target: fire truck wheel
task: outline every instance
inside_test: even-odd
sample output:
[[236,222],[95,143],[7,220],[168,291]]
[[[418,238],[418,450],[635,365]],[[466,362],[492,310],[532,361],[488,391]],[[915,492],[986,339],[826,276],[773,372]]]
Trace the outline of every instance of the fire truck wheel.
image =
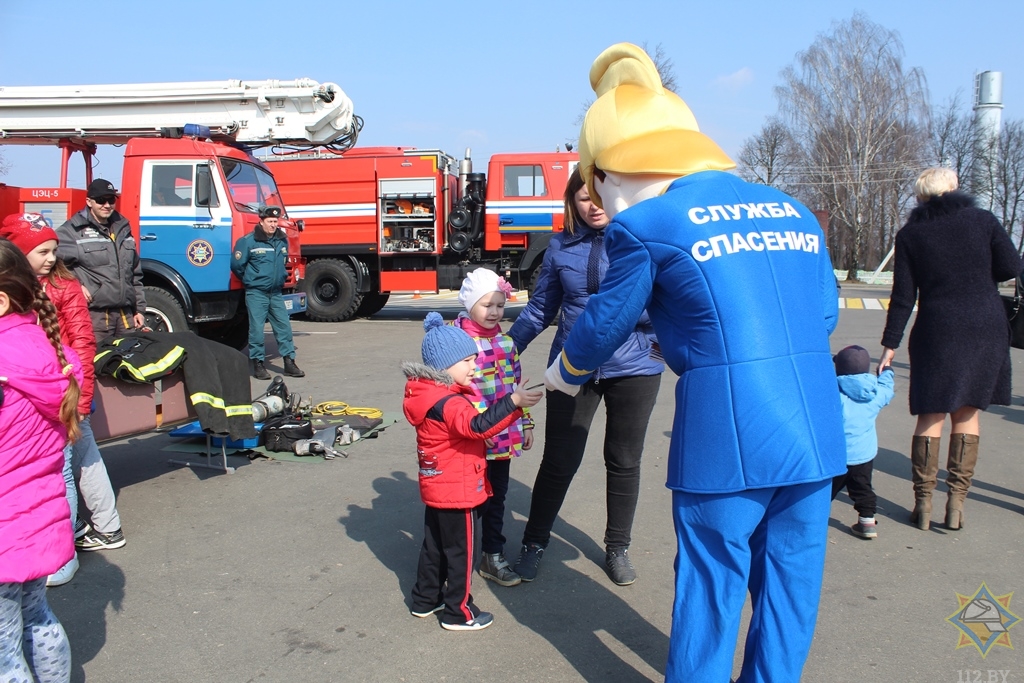
[[154,331],[159,332],[184,332],[191,331],[182,307],[176,298],[165,290],[154,286],[145,286],[144,291],[146,300],[147,310],[145,315],[146,325]]
[[247,350],[248,344],[248,316],[244,307],[240,307],[239,311],[232,320],[226,322],[217,329],[216,333],[209,336],[214,340],[231,347],[243,351]]
[[354,317],[363,297],[356,291],[356,279],[355,272],[349,264],[343,261],[334,259],[320,259],[309,263],[306,268],[306,275],[303,286],[307,296],[307,307],[306,316],[311,320],[319,322],[335,322],[346,321]]
[[528,295],[532,298],[536,288],[539,278],[541,267],[538,265],[532,272],[529,279],[528,288]]
[[381,293],[365,293],[355,315],[357,317],[368,317],[377,313],[386,305],[389,300],[390,294],[386,293]]

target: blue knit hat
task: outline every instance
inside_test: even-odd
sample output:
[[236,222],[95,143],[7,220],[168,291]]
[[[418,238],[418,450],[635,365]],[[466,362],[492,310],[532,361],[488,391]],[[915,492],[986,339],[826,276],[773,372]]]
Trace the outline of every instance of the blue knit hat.
[[470,356],[476,356],[478,352],[477,345],[469,335],[460,328],[449,325],[445,325],[442,316],[437,312],[429,312],[424,321],[424,328],[426,332],[421,347],[423,362],[427,365],[438,370],[445,370],[460,361]]

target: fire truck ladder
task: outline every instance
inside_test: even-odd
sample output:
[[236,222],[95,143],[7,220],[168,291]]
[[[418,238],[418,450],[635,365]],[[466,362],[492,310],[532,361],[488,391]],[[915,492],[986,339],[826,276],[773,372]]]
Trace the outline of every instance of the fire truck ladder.
[[[193,135],[255,147],[280,144],[352,146],[361,121],[353,113],[353,104],[337,84],[300,79],[289,81],[222,81],[105,85],[8,87],[0,86],[0,144],[53,145],[81,148],[98,144],[120,144],[137,137],[173,137]],[[185,130],[187,123],[205,127]]]

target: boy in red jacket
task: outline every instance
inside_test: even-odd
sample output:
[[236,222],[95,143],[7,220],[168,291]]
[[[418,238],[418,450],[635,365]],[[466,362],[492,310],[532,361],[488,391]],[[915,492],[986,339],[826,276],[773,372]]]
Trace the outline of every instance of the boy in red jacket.
[[493,616],[476,608],[470,592],[472,577],[480,557],[480,507],[492,492],[486,476],[485,440],[499,434],[523,415],[522,407],[534,406],[543,396],[543,390],[525,390],[525,380],[517,390],[480,413],[469,400],[477,350],[475,342],[462,329],[445,325],[439,313],[430,312],[424,321],[425,335],[421,347],[423,363],[403,362],[402,369],[407,378],[403,408],[406,418],[417,429],[417,449],[421,498],[425,504],[424,541],[420,552],[416,583],[412,591],[411,613],[420,619],[442,611],[441,626],[448,630],[480,630],[492,624]]

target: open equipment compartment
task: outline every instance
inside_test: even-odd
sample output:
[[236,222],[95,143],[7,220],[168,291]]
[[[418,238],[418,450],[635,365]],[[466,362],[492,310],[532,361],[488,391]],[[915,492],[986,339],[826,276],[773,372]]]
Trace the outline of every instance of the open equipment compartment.
[[428,178],[380,179],[380,206],[381,226],[379,251],[380,255],[407,253],[432,254],[437,252],[438,234],[436,215],[436,179]]

